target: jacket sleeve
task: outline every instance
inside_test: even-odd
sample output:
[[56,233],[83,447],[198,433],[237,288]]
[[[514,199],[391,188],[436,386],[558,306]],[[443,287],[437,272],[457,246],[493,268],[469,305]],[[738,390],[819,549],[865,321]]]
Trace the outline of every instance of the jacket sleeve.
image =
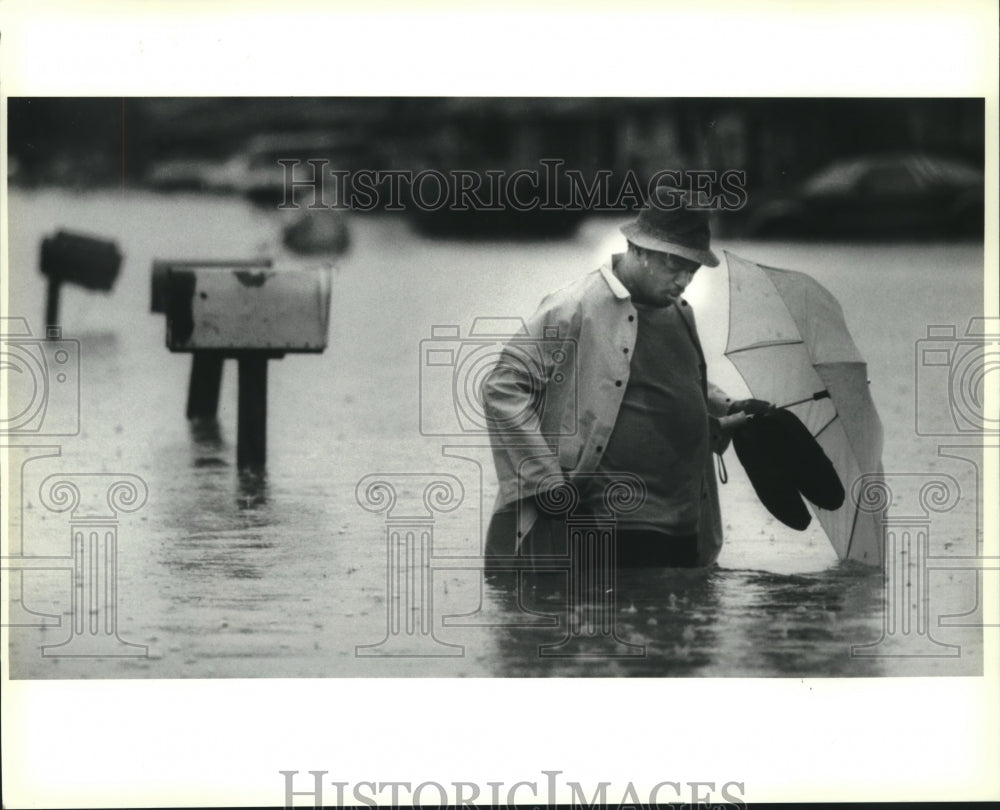
[[527,335],[516,336],[505,345],[494,368],[486,378],[482,387],[483,410],[486,417],[503,502],[509,503],[534,495],[563,481],[563,472],[558,461],[558,437],[551,429],[552,419],[558,420],[559,414],[545,414],[547,388],[553,375],[560,372],[554,359],[560,354],[553,350],[553,340],[568,338],[569,322],[547,297],[527,324]]
[[708,411],[710,415],[719,417],[728,415],[728,409],[733,400],[723,389],[708,381],[707,388]]
[[700,358],[706,397],[708,415],[715,417],[719,417],[728,415],[728,409],[733,400],[723,389],[707,380],[707,368],[702,347],[697,334],[697,328],[693,311],[686,305],[682,314],[689,324],[696,347]]

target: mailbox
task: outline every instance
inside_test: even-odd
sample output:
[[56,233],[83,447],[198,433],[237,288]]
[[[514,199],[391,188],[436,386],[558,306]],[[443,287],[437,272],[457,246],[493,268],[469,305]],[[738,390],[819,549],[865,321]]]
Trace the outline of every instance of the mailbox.
[[172,264],[165,269],[167,332],[167,347],[174,352],[219,351],[232,354],[251,352],[283,353],[298,352],[322,352],[326,349],[333,267],[329,265],[296,269],[192,265]]
[[56,235],[43,240],[41,248],[40,270],[52,281],[75,283],[89,289],[108,291],[112,289],[122,263],[122,256],[115,243],[67,231],[58,231]]
[[245,269],[263,269],[272,267],[274,262],[269,258],[246,260],[154,260],[152,265],[151,282],[151,301],[150,312],[160,314],[165,314],[167,310],[167,282],[169,271],[175,268],[179,269],[190,268]]

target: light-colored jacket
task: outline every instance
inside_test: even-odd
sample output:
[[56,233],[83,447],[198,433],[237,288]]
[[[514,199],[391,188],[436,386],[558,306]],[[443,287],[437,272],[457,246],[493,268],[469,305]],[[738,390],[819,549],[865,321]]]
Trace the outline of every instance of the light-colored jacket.
[[[484,409],[488,419],[499,490],[487,535],[487,558],[514,556],[529,531],[535,530],[541,512],[531,497],[563,480],[573,481],[595,471],[614,428],[628,381],[639,321],[628,291],[613,273],[610,261],[598,270],[546,296],[526,325],[527,334],[515,336],[506,345],[482,388]],[[703,566],[715,562],[722,545],[722,523],[711,451],[705,454],[698,535],[699,561]],[[697,349],[708,416],[725,416],[731,401],[722,390],[707,383],[704,358],[689,305],[681,300],[679,306]]]

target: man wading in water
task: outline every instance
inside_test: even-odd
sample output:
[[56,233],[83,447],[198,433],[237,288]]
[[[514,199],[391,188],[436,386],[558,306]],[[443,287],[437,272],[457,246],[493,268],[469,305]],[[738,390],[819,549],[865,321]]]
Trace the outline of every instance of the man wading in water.
[[722,523],[711,452],[723,452],[729,439],[718,418],[741,411],[751,414],[767,411],[771,404],[758,400],[732,401],[723,391],[707,382],[705,361],[691,309],[681,295],[701,266],[716,267],[720,262],[710,248],[708,213],[692,207],[688,192],[660,187],[653,202],[622,230],[629,243],[626,253],[613,255],[603,267],[546,296],[527,324],[527,333],[508,343],[482,390],[500,489],[487,534],[487,570],[510,567],[496,558],[520,556],[530,560],[538,555],[565,554],[565,523],[553,517],[551,505],[573,496],[563,488],[571,481],[582,494],[580,508],[603,515],[605,482],[639,477],[645,488],[645,498],[639,509],[617,516],[617,566],[706,566],[714,563],[722,547]]

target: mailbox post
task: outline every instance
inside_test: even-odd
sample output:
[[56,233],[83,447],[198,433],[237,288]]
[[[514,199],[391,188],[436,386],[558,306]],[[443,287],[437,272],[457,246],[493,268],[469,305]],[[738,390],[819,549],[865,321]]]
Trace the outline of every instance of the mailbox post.
[[[216,419],[223,369],[224,355],[214,351],[193,351],[186,409],[187,419]],[[270,268],[274,265],[269,258],[248,260],[195,261],[185,260],[154,260],[152,269],[151,300],[151,312],[165,315],[168,295],[167,281],[170,268],[180,269],[197,267],[203,268],[259,270]]]
[[45,321],[46,327],[59,325],[60,294],[63,283],[75,283],[88,289],[110,291],[114,284],[121,266],[122,256],[114,242],[62,230],[43,240],[40,253],[40,270],[48,279]]
[[266,461],[267,383],[267,371],[268,355],[258,352],[244,352],[238,358],[238,428],[237,463],[239,467],[263,467]]
[[215,353],[195,352],[193,354],[186,409],[186,418],[191,419],[216,419],[223,369],[223,357]]
[[194,356],[188,400],[188,417],[215,415],[223,360],[234,357],[238,363],[238,437],[237,462],[240,467],[261,467],[266,463],[267,363],[288,353],[321,353],[326,349],[332,276],[332,266],[284,269],[263,263],[184,262],[158,262],[154,264],[153,309],[167,314],[167,348],[173,352],[191,352]]

